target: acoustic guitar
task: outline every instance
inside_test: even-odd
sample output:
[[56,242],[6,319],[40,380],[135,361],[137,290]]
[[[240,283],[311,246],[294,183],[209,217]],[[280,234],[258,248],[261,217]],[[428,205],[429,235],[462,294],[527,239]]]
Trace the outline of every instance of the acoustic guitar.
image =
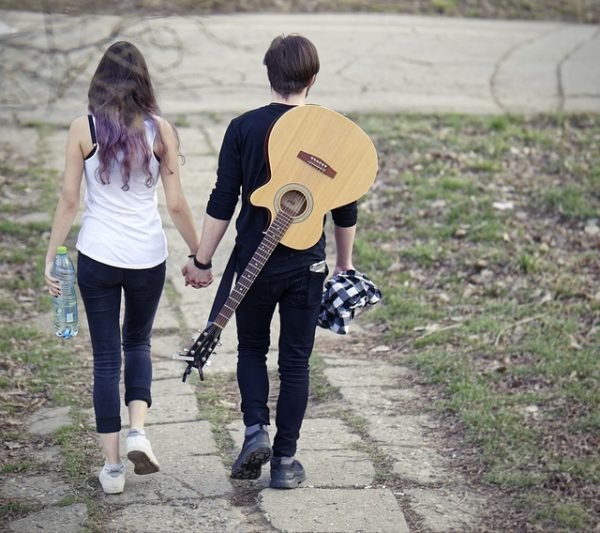
[[282,115],[272,126],[266,144],[269,180],[251,194],[250,201],[254,206],[266,208],[270,214],[270,223],[259,245],[214,321],[203,330],[190,347],[177,354],[176,358],[189,362],[183,377],[184,382],[194,367],[198,369],[201,381],[203,377],[203,368],[219,343],[220,335],[279,242],[293,249],[308,249],[319,240],[323,231],[323,217],[330,210],[356,200],[366,193],[374,181],[378,166],[376,150],[371,140],[364,131],[348,118],[327,108],[315,105],[306,105],[293,108]]

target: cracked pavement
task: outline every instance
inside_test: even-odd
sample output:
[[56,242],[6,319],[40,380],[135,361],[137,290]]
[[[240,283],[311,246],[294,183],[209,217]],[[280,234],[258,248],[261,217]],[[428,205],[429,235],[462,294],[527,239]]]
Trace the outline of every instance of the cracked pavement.
[[596,111],[600,109],[600,72],[594,59],[600,55],[600,30],[597,26],[539,22],[506,21],[365,14],[240,15],[169,17],[68,16],[2,11],[0,31],[0,109],[29,119],[42,113],[55,122],[85,111],[85,98],[91,73],[107,44],[117,39],[128,39],[138,44],[148,61],[166,115],[182,115],[205,112],[236,112],[262,104],[268,96],[261,59],[271,38],[280,33],[299,32],[312,38],[321,54],[322,71],[311,95],[313,101],[340,111],[421,111],[483,113],[565,111]]

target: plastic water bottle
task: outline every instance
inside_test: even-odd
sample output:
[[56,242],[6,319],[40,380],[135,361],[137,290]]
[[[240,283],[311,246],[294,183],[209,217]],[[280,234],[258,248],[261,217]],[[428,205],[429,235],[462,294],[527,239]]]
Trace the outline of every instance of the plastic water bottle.
[[75,286],[76,278],[74,265],[67,253],[67,248],[64,246],[58,246],[52,270],[52,275],[60,281],[60,288],[61,294],[53,299],[54,319],[55,331],[57,336],[67,339],[77,335],[79,327],[77,297]]

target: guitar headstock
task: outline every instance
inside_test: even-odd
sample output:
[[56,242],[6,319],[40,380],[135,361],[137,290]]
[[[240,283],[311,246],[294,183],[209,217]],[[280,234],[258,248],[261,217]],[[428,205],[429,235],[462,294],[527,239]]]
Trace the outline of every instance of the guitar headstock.
[[215,353],[215,350],[219,344],[220,335],[222,330],[214,324],[210,324],[199,334],[190,347],[179,352],[175,358],[179,360],[187,361],[188,365],[182,377],[184,383],[191,372],[193,368],[197,368],[199,373],[200,379],[204,381],[203,368],[207,363],[208,365],[210,356]]

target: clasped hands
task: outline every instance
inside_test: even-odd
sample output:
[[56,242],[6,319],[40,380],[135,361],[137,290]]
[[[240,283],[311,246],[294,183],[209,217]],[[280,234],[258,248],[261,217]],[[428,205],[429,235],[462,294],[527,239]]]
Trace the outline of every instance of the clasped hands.
[[191,286],[196,289],[208,287],[214,280],[213,274],[211,269],[202,270],[197,268],[194,264],[193,258],[190,258],[181,271],[185,279],[185,286]]

